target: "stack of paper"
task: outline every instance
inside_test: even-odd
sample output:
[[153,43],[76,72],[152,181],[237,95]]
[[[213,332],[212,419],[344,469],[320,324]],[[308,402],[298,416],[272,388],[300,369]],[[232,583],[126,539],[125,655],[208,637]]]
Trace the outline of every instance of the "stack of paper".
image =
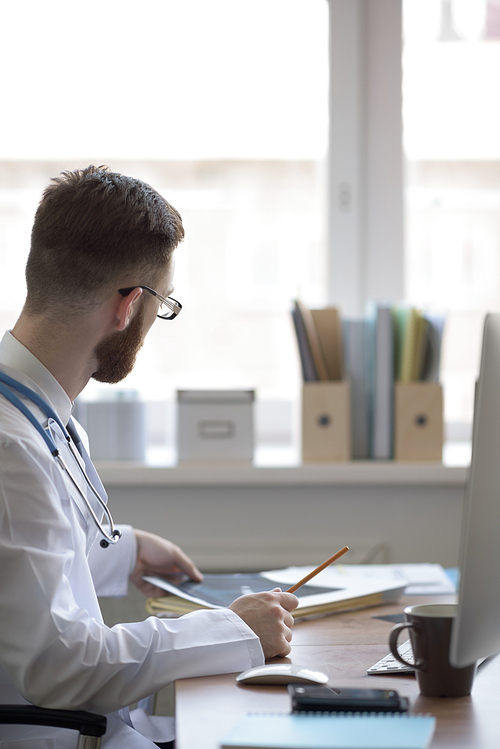
[[[167,596],[148,600],[147,605],[149,613],[178,616],[200,608],[214,608],[225,607],[238,597],[247,593],[268,590],[279,587],[284,591],[312,571],[314,567],[293,567],[288,569],[267,571],[262,573],[226,574],[207,574],[201,583],[188,580],[175,584],[163,578],[148,576],[146,580],[171,594]],[[293,614],[296,618],[319,616],[337,612],[397,601],[404,590],[406,582],[391,576],[387,579],[381,576],[371,577],[362,573],[358,574],[347,574],[335,565],[318,574],[315,578],[297,591],[299,603]]]

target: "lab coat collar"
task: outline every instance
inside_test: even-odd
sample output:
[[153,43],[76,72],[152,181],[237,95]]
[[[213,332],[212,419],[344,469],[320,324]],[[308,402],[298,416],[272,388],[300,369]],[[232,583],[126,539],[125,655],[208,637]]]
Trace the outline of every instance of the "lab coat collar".
[[[68,424],[73,405],[69,397],[59,383],[46,367],[22,344],[13,336],[11,332],[7,330],[0,343],[0,364],[13,369],[25,376],[21,381],[26,385],[36,390],[55,410],[64,425]],[[20,379],[15,372],[12,376]]]

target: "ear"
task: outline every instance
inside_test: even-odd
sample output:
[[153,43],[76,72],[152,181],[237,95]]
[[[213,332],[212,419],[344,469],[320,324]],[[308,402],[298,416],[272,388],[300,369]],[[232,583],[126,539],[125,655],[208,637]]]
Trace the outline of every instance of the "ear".
[[142,294],[143,293],[141,288],[137,287],[126,297],[121,297],[119,305],[116,311],[116,317],[117,321],[116,328],[119,332],[125,330],[129,324],[135,313],[138,305],[138,301]]

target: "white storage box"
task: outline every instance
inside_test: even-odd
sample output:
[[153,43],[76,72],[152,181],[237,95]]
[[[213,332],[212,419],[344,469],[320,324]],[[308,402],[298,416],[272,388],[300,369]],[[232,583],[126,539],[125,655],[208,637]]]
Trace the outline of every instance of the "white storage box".
[[254,444],[253,409],[254,390],[177,390],[177,441],[179,461],[191,460],[196,461],[214,460],[229,461],[249,461],[253,460]]

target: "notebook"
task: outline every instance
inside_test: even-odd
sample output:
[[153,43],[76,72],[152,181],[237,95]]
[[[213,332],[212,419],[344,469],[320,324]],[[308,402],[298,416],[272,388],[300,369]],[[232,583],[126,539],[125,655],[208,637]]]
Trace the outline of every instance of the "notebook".
[[392,713],[375,713],[365,714],[343,713],[335,714],[327,713],[300,713],[296,714],[250,714],[241,719],[221,743],[221,749],[428,749],[435,730],[436,720],[433,716]]

